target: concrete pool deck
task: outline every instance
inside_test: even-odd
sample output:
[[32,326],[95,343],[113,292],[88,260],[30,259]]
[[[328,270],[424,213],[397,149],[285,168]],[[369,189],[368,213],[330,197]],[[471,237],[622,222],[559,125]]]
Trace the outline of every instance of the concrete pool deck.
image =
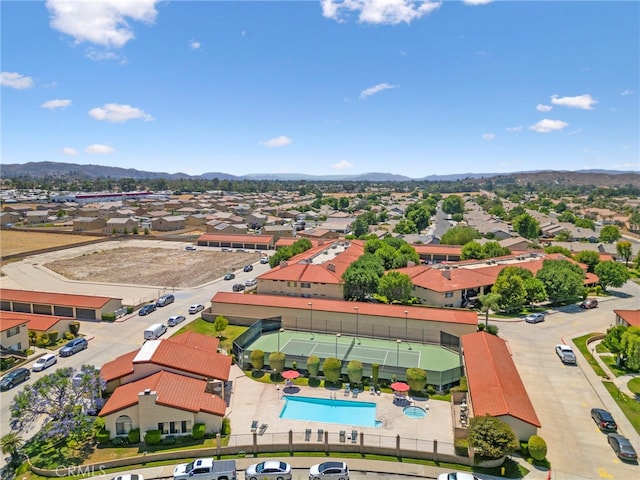
[[[394,404],[392,394],[371,395],[369,391],[360,392],[356,398],[344,396],[344,390],[332,390],[322,387],[297,386],[283,393],[283,383],[277,384],[258,382],[245,375],[239,367],[234,365],[231,371],[231,378],[233,382],[233,391],[227,413],[230,420],[233,435],[252,435],[251,424],[255,421],[268,426],[264,434],[284,434],[290,431],[302,433],[311,428],[314,441],[319,428],[329,433],[330,443],[343,430],[350,434],[352,429],[366,435],[392,437],[399,435],[404,439],[415,439],[425,441],[438,440],[438,452],[454,454],[451,406],[449,402],[430,400],[417,400],[414,405],[428,408],[426,416],[422,418],[410,418],[404,415],[402,406]],[[284,419],[280,419],[280,413],[286,401],[282,398],[285,393],[289,395],[330,399],[334,394],[336,399],[373,402],[377,405],[376,419],[382,421],[382,427],[362,427],[331,423]]]

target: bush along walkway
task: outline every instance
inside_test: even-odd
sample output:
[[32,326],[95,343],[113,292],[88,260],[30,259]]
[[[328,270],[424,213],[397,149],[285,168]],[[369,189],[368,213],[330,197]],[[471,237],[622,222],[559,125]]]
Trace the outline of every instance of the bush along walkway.
[[625,394],[633,399],[639,400],[640,398],[633,392],[629,389],[628,382],[634,378],[640,377],[640,373],[633,373],[617,376],[611,370],[607,364],[602,358],[604,356],[613,357],[613,354],[607,353],[598,353],[596,350],[597,346],[602,342],[600,339],[589,344],[589,349],[592,355],[601,367],[609,376],[609,380],[613,382],[620,392]]

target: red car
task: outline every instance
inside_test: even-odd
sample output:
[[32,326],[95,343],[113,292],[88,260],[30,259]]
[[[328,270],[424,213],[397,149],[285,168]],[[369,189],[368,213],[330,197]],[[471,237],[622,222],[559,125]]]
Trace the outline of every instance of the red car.
[[595,299],[587,299],[585,300],[579,304],[580,308],[587,309],[596,308],[598,305],[598,301]]

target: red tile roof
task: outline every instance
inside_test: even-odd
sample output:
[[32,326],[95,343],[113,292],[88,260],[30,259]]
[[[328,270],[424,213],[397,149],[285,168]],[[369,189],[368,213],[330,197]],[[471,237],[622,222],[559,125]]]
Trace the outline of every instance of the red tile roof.
[[217,352],[220,342],[218,338],[189,331],[181,334],[172,336],[166,339],[172,342],[189,346],[193,348],[207,350],[213,352]]
[[640,308],[635,310],[614,310],[614,313],[627,322],[631,326],[640,327]]
[[482,270],[461,268],[444,270],[423,266],[416,266],[397,270],[410,276],[412,282],[415,286],[438,292],[446,292],[464,289],[471,289],[493,284],[496,278],[487,274]]
[[0,331],[5,331],[23,325],[27,323],[27,321],[23,319],[17,319],[19,318],[11,319],[6,318],[0,314]]
[[275,307],[283,309],[293,308],[309,310],[309,301],[314,311],[321,311],[341,313],[353,315],[355,305],[360,315],[380,316],[394,318],[405,318],[404,310],[408,312],[408,318],[415,320],[433,321],[476,325],[478,322],[477,312],[467,310],[450,308],[438,308],[423,306],[390,305],[364,302],[351,302],[340,300],[332,300],[324,299],[255,294],[249,295],[227,292],[217,292],[211,300],[215,311],[215,304],[229,304],[234,305],[239,304],[256,306]]
[[437,244],[412,244],[413,247],[419,255],[447,255],[460,256],[462,251],[462,246],[447,245]]
[[86,308],[99,309],[115,298],[109,297],[69,294],[8,289],[0,289],[0,290],[0,297],[3,301],[10,302],[35,303],[40,304],[51,305],[70,306],[82,308]]
[[241,243],[264,244],[269,244],[273,242],[273,235],[260,235],[226,234],[204,234],[197,238],[198,242],[214,241],[212,242],[234,242]]
[[109,398],[99,414],[102,417],[137,404],[139,394],[147,389],[156,392],[157,396],[156,404],[172,408],[194,412],[202,412],[220,416],[224,416],[226,411],[226,402],[219,396],[205,392],[207,381],[193,378],[165,371],[161,371],[137,381],[118,387]]
[[100,368],[100,376],[105,382],[109,382],[133,373],[134,372],[133,361],[140,349],[138,349],[122,355],[109,362],[107,362]]
[[461,337],[466,372],[474,415],[484,415],[488,414],[495,417],[509,415],[537,427],[541,425],[505,342],[499,337],[483,332],[472,333]]
[[[297,241],[301,239],[300,238],[294,237],[281,237],[276,241],[275,245],[277,249],[278,248],[291,245]],[[323,240],[311,239],[306,239],[310,241],[313,247],[316,247]]]

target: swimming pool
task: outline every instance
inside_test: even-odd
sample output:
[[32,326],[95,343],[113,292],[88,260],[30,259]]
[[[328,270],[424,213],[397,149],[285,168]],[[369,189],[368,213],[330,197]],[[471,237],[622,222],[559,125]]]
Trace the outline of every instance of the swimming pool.
[[380,422],[376,421],[376,404],[372,402],[365,402],[344,400],[303,397],[284,396],[285,404],[280,414],[280,418],[295,420],[302,420],[327,423],[331,423],[367,427],[380,427]]

